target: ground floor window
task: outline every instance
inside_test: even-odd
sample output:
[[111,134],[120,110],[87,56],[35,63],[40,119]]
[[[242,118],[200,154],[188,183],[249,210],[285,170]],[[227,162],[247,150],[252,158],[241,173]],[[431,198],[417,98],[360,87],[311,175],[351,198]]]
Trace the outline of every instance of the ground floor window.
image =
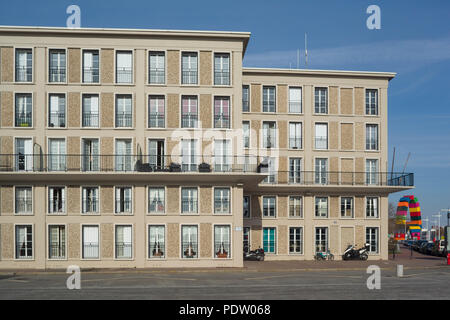
[[319,227],[315,228],[315,251],[318,252],[326,252],[328,249],[328,228],[326,227]]
[[128,225],[117,225],[115,233],[115,245],[116,259],[132,259],[132,226]]
[[228,225],[217,225],[215,226],[214,227],[214,246],[215,258],[230,258],[231,256],[230,235],[230,226]]
[[181,230],[182,234],[181,240],[182,252],[182,258],[197,258],[198,256],[198,226],[187,225],[183,225]]
[[149,258],[165,258],[165,226],[151,225],[148,227],[149,253]]
[[266,253],[276,253],[276,228],[270,227],[266,228],[263,228],[263,248]]
[[378,253],[378,243],[379,235],[378,237],[379,232],[379,228],[377,227],[370,227],[366,228],[366,243],[370,244],[369,245],[369,252],[372,253]]
[[65,259],[66,255],[66,229],[64,225],[50,225],[49,228],[49,238],[48,236],[49,244],[49,259]]
[[301,227],[290,227],[289,230],[289,253],[294,254],[302,254],[303,252],[303,245],[302,241],[303,235],[303,228]]
[[244,227],[243,230],[243,251],[247,253],[251,250],[250,243],[250,227]]
[[16,259],[33,259],[33,234],[32,225],[16,225]]

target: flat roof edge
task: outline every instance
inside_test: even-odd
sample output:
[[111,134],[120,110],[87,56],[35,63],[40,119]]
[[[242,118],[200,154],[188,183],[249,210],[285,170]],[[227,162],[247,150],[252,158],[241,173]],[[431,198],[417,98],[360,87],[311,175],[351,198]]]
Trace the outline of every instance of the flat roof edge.
[[398,73],[390,72],[361,71],[345,70],[331,70],[309,69],[297,69],[275,68],[255,68],[243,67],[243,75],[248,74],[256,73],[257,74],[275,74],[298,75],[321,75],[328,76],[332,75],[341,76],[346,76],[369,77],[386,78],[390,80],[395,77]]

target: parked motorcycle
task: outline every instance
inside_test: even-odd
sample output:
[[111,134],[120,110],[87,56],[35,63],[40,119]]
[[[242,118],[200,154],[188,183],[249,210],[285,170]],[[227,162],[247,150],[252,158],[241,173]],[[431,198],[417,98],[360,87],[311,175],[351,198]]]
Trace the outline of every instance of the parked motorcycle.
[[243,255],[244,260],[263,261],[264,261],[265,254],[264,249],[260,248],[257,248],[259,249],[248,251],[250,252],[244,252],[244,257]]
[[365,246],[359,249],[355,249],[355,245],[349,245],[342,255],[343,260],[367,260],[368,258],[368,252],[370,245],[366,242]]

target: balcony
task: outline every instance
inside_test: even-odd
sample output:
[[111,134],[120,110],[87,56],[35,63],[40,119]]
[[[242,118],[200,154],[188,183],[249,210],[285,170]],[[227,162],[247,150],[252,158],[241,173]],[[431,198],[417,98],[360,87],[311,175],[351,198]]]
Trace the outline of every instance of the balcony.
[[97,113],[89,113],[83,112],[82,117],[82,127],[99,127],[99,114]]
[[65,127],[66,117],[64,112],[50,112],[49,117],[49,127]]
[[165,72],[164,68],[151,68],[149,72],[149,83],[152,84],[164,84],[165,82]]
[[50,67],[49,72],[49,82],[55,83],[66,82],[66,69],[64,68],[54,67]]
[[83,68],[83,83],[99,83],[99,68],[95,67],[87,67]]
[[187,114],[182,114],[181,119],[181,127],[184,128],[197,128],[198,126],[198,114],[194,113],[189,113]]
[[148,124],[149,128],[164,128],[165,126],[165,117],[164,113],[150,113],[149,115]]
[[116,83],[123,84],[131,84],[133,79],[132,80],[133,75],[132,68],[127,68],[123,67],[121,68],[117,68],[116,71]]
[[121,113],[116,113],[115,118],[115,124],[117,128],[131,128],[132,126],[133,119],[132,117],[132,113],[123,112]]
[[21,113],[16,113],[15,118],[15,126],[18,127],[32,127],[32,112],[23,112]]

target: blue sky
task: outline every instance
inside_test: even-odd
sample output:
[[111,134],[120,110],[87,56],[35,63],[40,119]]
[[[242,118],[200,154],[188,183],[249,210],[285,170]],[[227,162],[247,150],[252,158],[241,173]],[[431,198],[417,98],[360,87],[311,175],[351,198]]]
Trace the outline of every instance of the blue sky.
[[[282,67],[296,66],[296,48],[302,49],[301,67],[304,67],[304,32],[308,34],[308,67],[314,69],[341,69],[398,72],[397,77],[390,82],[389,99],[389,168],[394,145],[396,149],[395,171],[401,171],[409,151],[411,155],[406,171],[415,173],[416,189],[411,192],[419,198],[424,215],[436,214],[440,209],[450,207],[450,0],[420,1],[410,0],[366,1],[362,0],[280,1],[212,1],[161,1],[111,0],[69,1],[61,0],[47,1],[1,0],[1,5],[0,18],[0,25],[65,26],[67,17],[65,10],[71,3],[81,6],[81,27],[105,27],[209,30],[250,31],[252,35],[243,66]],[[381,7],[381,30],[368,30],[366,26],[366,9],[371,3]],[[395,203],[403,193],[397,193],[389,198]]]

